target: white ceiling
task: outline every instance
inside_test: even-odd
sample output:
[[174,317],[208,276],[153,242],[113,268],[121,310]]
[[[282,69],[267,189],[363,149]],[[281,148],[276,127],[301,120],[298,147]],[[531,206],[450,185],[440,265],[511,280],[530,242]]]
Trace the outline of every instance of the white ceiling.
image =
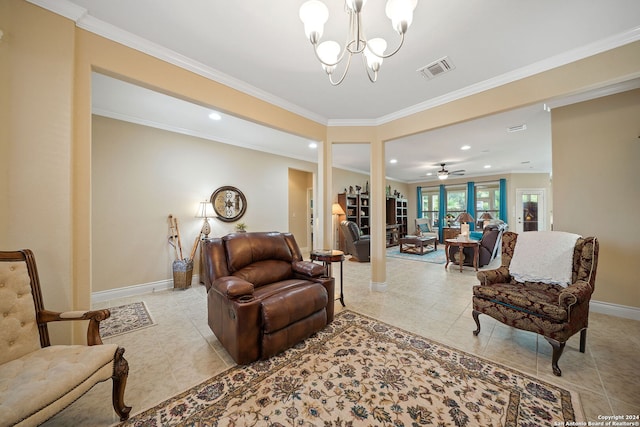
[[[343,84],[334,88],[328,82],[305,37],[297,11],[304,0],[288,1],[258,0],[109,0],[30,0],[39,5],[75,20],[78,26],[179,65],[327,125],[379,124],[640,39],[640,0],[440,0],[419,0],[404,46],[395,56],[384,61],[377,83],[369,83],[359,58],[355,58]],[[512,172],[551,172],[551,159],[549,115],[540,104],[523,109],[390,142],[386,146],[387,158],[398,158],[398,163],[387,167],[387,176],[406,182],[420,182],[433,165],[446,161],[448,170],[466,169],[467,176]],[[194,122],[194,110],[184,116],[189,121],[166,124],[181,115],[172,109],[201,108],[157,95],[137,93],[135,101],[119,99],[130,91],[125,84],[98,77],[94,81],[95,112],[122,118],[130,116],[204,136],[214,133],[220,141],[256,147],[260,141],[267,141],[266,150],[281,154],[293,148],[293,157],[315,160],[305,141],[258,129],[258,134],[236,119],[224,117],[213,131],[209,122]],[[391,26],[384,15],[384,0],[369,0],[364,9],[364,30],[369,37],[383,36],[394,47],[397,35],[386,30]],[[322,40],[333,39],[343,43],[347,24],[342,0],[325,1],[331,13]],[[369,171],[367,146],[335,146],[336,159],[345,160],[339,166],[362,171]],[[447,55],[457,68],[428,81],[415,70]],[[527,131],[507,134],[506,127],[527,123]],[[459,148],[466,143],[472,148],[463,152]],[[241,133],[233,130],[236,125],[243,125]],[[143,101],[146,95],[155,97],[153,101]],[[125,91],[119,96],[115,86]]]

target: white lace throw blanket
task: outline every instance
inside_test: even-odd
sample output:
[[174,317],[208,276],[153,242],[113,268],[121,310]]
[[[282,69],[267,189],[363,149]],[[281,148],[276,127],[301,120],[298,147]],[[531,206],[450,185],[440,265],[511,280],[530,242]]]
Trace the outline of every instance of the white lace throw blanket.
[[556,231],[542,231],[538,232],[526,232],[519,234],[509,268],[510,275],[518,282],[539,282],[553,284],[558,284],[565,287],[569,285],[572,279],[573,257],[574,248],[577,240],[580,236],[572,233]]

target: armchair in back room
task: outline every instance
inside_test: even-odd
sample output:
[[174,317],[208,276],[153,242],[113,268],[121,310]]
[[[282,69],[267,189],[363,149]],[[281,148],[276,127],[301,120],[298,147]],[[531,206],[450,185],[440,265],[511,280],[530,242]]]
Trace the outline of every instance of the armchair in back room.
[[351,255],[353,259],[359,262],[370,262],[370,236],[362,234],[357,224],[352,221],[345,220],[341,222],[340,226],[345,242],[346,250],[345,252]]

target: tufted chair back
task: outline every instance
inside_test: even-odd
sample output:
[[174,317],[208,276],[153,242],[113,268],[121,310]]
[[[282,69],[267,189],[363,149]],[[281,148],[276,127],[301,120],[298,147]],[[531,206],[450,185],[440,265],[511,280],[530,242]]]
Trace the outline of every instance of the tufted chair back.
[[[116,344],[103,344],[99,332],[99,323],[110,315],[109,309],[97,310],[56,312],[44,309],[39,279],[34,256],[29,249],[17,251],[0,251],[0,426],[14,425],[25,426],[40,425],[78,399],[97,383],[112,379],[112,404],[121,421],[128,419],[131,407],[124,405],[124,392],[128,375],[128,362],[123,358],[124,349]],[[87,345],[50,345],[47,322],[59,322],[64,321],[89,321],[87,328]]]
[[35,300],[39,298],[34,296],[31,284],[32,282],[26,260],[17,261],[0,256],[0,364],[19,358],[40,348],[41,342],[36,316]]

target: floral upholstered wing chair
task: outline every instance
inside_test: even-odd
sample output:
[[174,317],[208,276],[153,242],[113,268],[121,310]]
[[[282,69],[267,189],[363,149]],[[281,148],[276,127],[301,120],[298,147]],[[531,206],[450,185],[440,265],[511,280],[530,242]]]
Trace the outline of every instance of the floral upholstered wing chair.
[[480,284],[473,287],[473,315],[477,328],[473,333],[478,336],[480,329],[479,314],[486,314],[507,325],[523,330],[534,332],[545,337],[553,348],[552,367],[554,375],[560,376],[561,372],[558,363],[568,339],[580,331],[580,353],[585,351],[590,299],[594,291],[599,248],[598,240],[594,237],[578,238],[573,249],[573,259],[570,282],[566,287],[556,284],[537,282],[517,282],[509,271],[518,237],[518,233],[504,232],[502,239],[502,265],[497,269],[477,272]]

